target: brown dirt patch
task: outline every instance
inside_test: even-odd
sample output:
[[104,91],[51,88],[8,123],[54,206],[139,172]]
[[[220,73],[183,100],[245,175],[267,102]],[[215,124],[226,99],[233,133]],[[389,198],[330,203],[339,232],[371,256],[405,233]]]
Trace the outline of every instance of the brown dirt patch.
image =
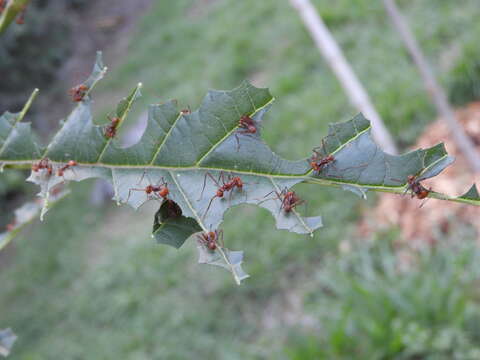
[[[473,206],[431,199],[420,208],[421,201],[407,196],[401,196],[390,194],[381,194],[377,206],[364,215],[358,226],[359,232],[364,236],[368,236],[377,230],[392,227],[399,227],[401,234],[400,242],[407,242],[411,245],[433,244],[442,234],[447,235],[457,229],[472,227],[476,230],[477,237],[480,241],[480,208]],[[480,174],[473,175],[467,162],[452,139],[451,133],[443,121],[439,119],[425,129],[415,146],[424,148],[432,146],[440,142],[444,142],[448,152],[456,157],[456,161],[441,174],[434,178],[422,182],[427,188],[431,187],[436,191],[456,196],[464,194],[473,183],[480,184]],[[456,112],[457,118],[476,145],[478,151],[480,151],[480,102],[474,102]]]

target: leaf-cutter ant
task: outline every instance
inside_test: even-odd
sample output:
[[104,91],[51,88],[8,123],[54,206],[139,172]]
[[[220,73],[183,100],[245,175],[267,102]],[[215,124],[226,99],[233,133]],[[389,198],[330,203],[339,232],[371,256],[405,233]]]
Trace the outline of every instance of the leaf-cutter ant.
[[199,235],[197,235],[198,242],[209,250],[211,251],[215,251],[216,250],[218,246],[223,247],[224,247],[223,240],[223,230],[217,230],[213,231],[205,232]]
[[416,176],[410,175],[407,178],[407,182],[408,186],[406,191],[410,190],[411,191],[411,195],[412,199],[415,195],[418,199],[424,199],[428,196],[431,191],[431,187],[430,189],[426,189],[422,184],[421,186],[420,180],[418,180]]
[[191,114],[191,110],[189,105],[187,108],[181,110],[180,112],[182,115],[186,115]]
[[[218,187],[214,196],[211,198],[203,217],[205,217],[212,203],[215,198],[223,198],[225,192],[231,191],[235,188],[242,190],[244,184],[241,178],[237,176],[228,175],[226,182],[223,170],[220,172],[218,180],[217,181],[209,172],[205,173],[204,181],[200,198],[198,199],[199,201],[202,197],[205,189],[207,176],[211,178],[212,180]],[[220,185],[220,181],[221,181],[223,185]],[[230,192],[230,196],[232,196],[232,192]]]
[[110,122],[111,123],[107,125],[104,130],[104,136],[107,138],[114,138],[116,134],[118,125],[120,124],[121,119],[118,117],[112,117],[114,118],[109,117]]
[[[405,195],[409,190],[411,194],[411,198],[416,197],[416,198],[421,200],[427,198],[429,194],[432,190],[431,188],[428,189],[423,186],[417,176],[412,175],[408,175],[407,178],[407,186],[403,195]],[[403,181],[395,179],[391,180],[397,181],[403,183]],[[421,207],[425,204],[426,200],[419,206]]]
[[331,163],[335,162],[335,158],[333,155],[329,154],[327,155],[324,138],[323,140],[322,138],[322,148],[323,154],[319,151],[320,147],[316,147],[312,149],[313,153],[312,157],[308,160],[309,164],[313,170],[313,171],[317,173],[317,175],[322,171],[324,167]]
[[253,134],[257,133],[257,127],[253,119],[248,115],[244,115],[240,117],[238,126],[239,130],[236,131],[235,135],[237,142],[237,151],[239,150],[240,146],[240,142],[238,136],[238,134]]
[[[146,193],[148,198],[151,194],[155,195],[158,199],[168,200],[167,198],[169,194],[169,190],[167,184],[162,176],[161,181],[161,183],[157,185],[153,185],[149,184],[144,188],[130,188],[128,196],[126,201],[127,203],[129,199],[132,191],[141,191]],[[143,175],[142,178],[143,180]]]
[[71,88],[68,93],[72,97],[72,101],[77,102],[81,102],[89,89],[85,84],[81,84]]
[[325,157],[321,157],[319,153],[313,149],[314,154],[311,158],[309,162],[310,165],[314,172],[319,173],[322,171],[323,167],[335,161],[335,159],[333,155],[329,155]]
[[31,171],[38,172],[39,170],[46,169],[48,174],[48,175],[52,175],[53,169],[52,165],[50,163],[48,158],[44,158],[39,161],[40,162],[34,163],[33,162],[31,169],[33,170]]
[[[63,178],[64,173],[66,170],[75,166],[77,166],[77,162],[74,160],[69,160],[68,163],[61,167],[57,170],[57,176],[62,176]],[[74,170],[72,169],[71,169],[72,171]]]
[[[289,213],[298,205],[302,204],[306,201],[302,199],[293,191],[286,188],[279,192],[275,190],[265,195],[265,197],[269,196],[270,194],[275,193],[276,197],[272,199],[277,199],[281,201],[280,211],[283,209],[285,213]],[[271,199],[261,201],[263,202],[269,200],[273,200]]]
[[242,115],[239,121],[239,128],[245,129],[242,131],[238,131],[238,133],[243,134],[241,133],[255,134],[257,131],[256,125],[251,117],[247,115]]

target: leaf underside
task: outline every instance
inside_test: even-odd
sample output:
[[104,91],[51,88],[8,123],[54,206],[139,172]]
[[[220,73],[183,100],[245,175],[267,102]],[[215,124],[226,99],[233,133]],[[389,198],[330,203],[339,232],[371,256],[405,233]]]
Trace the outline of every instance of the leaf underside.
[[[317,151],[321,157],[333,155],[335,159],[318,173],[311,170],[308,158],[295,161],[282,159],[271,150],[261,137],[262,120],[274,100],[268,90],[257,88],[246,82],[231,91],[209,91],[198,110],[187,113],[178,110],[174,101],[149,106],[147,128],[138,143],[129,147],[122,147],[116,139],[109,139],[104,134],[106,124],[98,126],[93,123],[89,94],[91,90],[104,75],[105,70],[99,54],[91,76],[85,83],[90,90],[86,97],[77,104],[47,147],[40,146],[28,123],[21,122],[25,111],[17,114],[5,113],[0,119],[0,162],[4,165],[31,164],[47,157],[53,166],[52,175],[47,170],[33,171],[28,180],[40,185],[40,195],[48,200],[53,189],[66,181],[79,181],[90,178],[104,178],[113,185],[117,203],[127,203],[136,209],[147,201],[159,201],[159,209],[155,215],[152,235],[159,242],[179,248],[192,234],[218,229],[227,209],[240,204],[253,204],[267,209],[275,218],[277,228],[302,234],[311,233],[323,225],[320,217],[303,217],[294,209],[287,213],[282,204],[282,191],[302,182],[339,186],[363,196],[367,190],[387,191],[400,193],[405,189],[407,176],[416,175],[419,180],[435,176],[454,160],[447,155],[443,144],[397,156],[386,154],[373,141],[370,134],[371,124],[360,114],[349,121],[330,125],[329,134],[322,140]],[[223,266],[232,272],[237,282],[248,276],[241,268],[244,253],[229,250],[221,246],[214,253],[198,242],[200,262]],[[140,83],[117,107],[115,114],[122,124],[140,93]],[[226,191],[223,198],[215,197],[217,188],[236,176],[240,177],[244,187]],[[153,194],[147,195],[145,188],[149,185],[168,184],[168,202]],[[480,197],[473,186],[465,195],[450,200],[480,205]],[[239,118],[247,114],[253,119],[257,132],[252,134],[239,127]],[[75,160],[78,165],[65,170],[63,176],[57,176],[57,170],[71,160]],[[432,197],[447,197],[432,191]]]
[[15,342],[17,338],[17,337],[10,328],[6,328],[8,329],[0,329],[0,355],[5,357],[9,355],[12,347]]

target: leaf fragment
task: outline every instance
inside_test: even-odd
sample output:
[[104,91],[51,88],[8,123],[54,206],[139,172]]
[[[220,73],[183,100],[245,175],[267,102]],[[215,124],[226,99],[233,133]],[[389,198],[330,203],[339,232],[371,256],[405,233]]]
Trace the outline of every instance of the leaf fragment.
[[7,329],[0,329],[0,355],[4,357],[8,356],[10,353],[13,346],[13,345],[17,339],[17,337],[14,333],[10,328],[5,328]]

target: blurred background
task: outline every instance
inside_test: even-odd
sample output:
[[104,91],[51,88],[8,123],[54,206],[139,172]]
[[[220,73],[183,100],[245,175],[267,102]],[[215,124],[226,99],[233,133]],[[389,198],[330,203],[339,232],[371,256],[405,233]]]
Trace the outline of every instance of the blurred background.
[[[325,225],[312,238],[276,230],[271,216],[262,209],[245,206],[229,210],[224,225],[227,247],[245,251],[248,279],[238,288],[227,271],[198,264],[193,240],[179,250],[155,244],[150,237],[155,204],[147,204],[138,212],[100,200],[99,186],[94,181],[72,184],[73,194],[51,210],[43,224],[33,223],[0,254],[0,328],[11,327],[19,337],[10,359],[473,359],[480,359],[480,252],[477,246],[480,212],[475,208],[430,200],[421,209],[419,200],[370,194],[367,201],[343,190],[309,186],[295,187],[308,201],[308,215],[323,215]],[[247,78],[257,86],[268,87],[277,100],[268,113],[263,131],[266,142],[280,155],[291,160],[305,157],[327,132],[328,123],[347,120],[357,113],[312,41],[301,20],[287,1],[267,0],[139,0],[135,1],[37,0],[30,4],[23,27],[13,24],[0,41],[0,111],[18,111],[34,87],[42,90],[27,119],[45,140],[57,129],[59,120],[73,108],[66,91],[88,76],[97,50],[103,50],[109,72],[93,93],[96,123],[107,123],[106,115],[139,82],[144,83],[143,97],[137,102],[123,130],[127,133],[142,131],[134,124],[145,117],[147,105],[176,98],[180,107],[197,108],[208,89],[231,89]],[[402,151],[446,141],[447,150],[458,156],[456,164],[429,185],[455,196],[466,191],[474,179],[432,106],[417,71],[379,1],[315,0],[314,4],[335,37]],[[478,0],[397,0],[472,141],[480,147],[480,29]],[[0,223],[3,227],[12,220],[12,210],[35,195],[36,187],[23,181],[28,174],[11,170],[0,175]]]

